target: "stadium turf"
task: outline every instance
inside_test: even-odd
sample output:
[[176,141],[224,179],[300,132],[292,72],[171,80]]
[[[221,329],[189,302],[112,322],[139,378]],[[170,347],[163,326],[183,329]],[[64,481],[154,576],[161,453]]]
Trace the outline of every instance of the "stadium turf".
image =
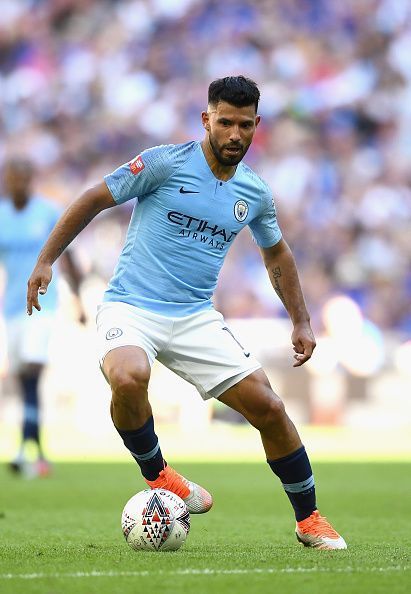
[[314,594],[381,593],[398,594],[411,591],[410,550],[411,537],[410,506],[411,478],[410,465],[405,463],[337,464],[318,463],[314,466],[321,512],[329,517],[348,542],[350,550],[330,552],[306,549],[297,543],[293,532],[294,524],[288,501],[276,479],[264,464],[178,464],[177,469],[210,489],[216,501],[209,515],[192,516],[191,532],[184,547],[176,553],[135,553],[125,544],[120,528],[121,510],[127,499],[144,486],[132,462],[125,464],[61,464],[56,466],[53,478],[29,480],[9,476],[4,468],[0,468],[0,592],[4,594],[33,593],[46,594],[185,593],[248,594],[273,592]]

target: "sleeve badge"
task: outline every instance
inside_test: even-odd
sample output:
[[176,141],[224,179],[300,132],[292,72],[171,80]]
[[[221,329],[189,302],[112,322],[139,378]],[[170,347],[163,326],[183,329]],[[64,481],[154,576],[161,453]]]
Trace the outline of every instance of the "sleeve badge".
[[136,175],[142,171],[145,167],[144,163],[141,157],[141,155],[137,155],[131,162],[130,160],[129,166],[130,170],[133,175]]

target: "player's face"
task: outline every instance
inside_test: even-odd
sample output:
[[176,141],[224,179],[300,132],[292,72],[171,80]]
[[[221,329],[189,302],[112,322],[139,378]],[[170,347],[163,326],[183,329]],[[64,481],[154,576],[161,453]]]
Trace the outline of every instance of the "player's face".
[[257,126],[260,120],[260,116],[256,115],[254,105],[243,107],[237,107],[222,101],[215,106],[209,106],[208,112],[203,112],[202,116],[203,124],[208,133],[209,140],[214,156],[220,164],[227,166],[235,166],[240,162],[246,153],[252,141]]
[[6,193],[10,195],[13,200],[17,205],[25,202],[31,190],[31,184],[32,174],[31,167],[22,162],[7,164],[4,173],[4,184]]

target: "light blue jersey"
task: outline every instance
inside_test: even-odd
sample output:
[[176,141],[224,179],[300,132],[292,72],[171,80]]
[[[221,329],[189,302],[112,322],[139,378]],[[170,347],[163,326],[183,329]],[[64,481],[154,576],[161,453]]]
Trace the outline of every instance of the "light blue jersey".
[[[35,265],[38,255],[47,239],[59,216],[59,210],[48,201],[39,197],[32,197],[23,209],[17,210],[11,200],[7,199],[0,200],[0,264],[5,268],[6,276],[6,282],[4,294],[4,305],[3,312],[6,319],[25,314],[26,305],[27,282]],[[42,310],[54,310],[57,305],[57,294],[56,281],[49,285],[46,295],[42,296],[41,303]]]
[[180,145],[168,145],[151,148],[104,178],[114,200],[119,204],[137,197],[125,245],[105,296],[104,301],[120,301],[167,316],[180,317],[213,307],[211,299],[216,286],[218,275],[230,246],[244,227],[249,226],[258,245],[263,248],[275,245],[281,238],[270,188],[248,167],[241,162],[237,167],[234,175],[229,181],[221,181],[214,176],[205,158],[200,142],[192,142]]

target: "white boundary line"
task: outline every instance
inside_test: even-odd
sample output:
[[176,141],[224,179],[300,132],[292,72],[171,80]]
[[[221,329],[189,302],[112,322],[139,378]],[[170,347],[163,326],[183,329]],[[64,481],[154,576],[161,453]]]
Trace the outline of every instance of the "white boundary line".
[[132,577],[181,576],[230,575],[276,574],[332,573],[348,574],[363,573],[383,573],[408,571],[411,567],[405,566],[371,567],[367,568],[361,567],[348,567],[342,568],[325,568],[315,567],[309,568],[299,567],[277,568],[227,569],[185,569],[170,571],[158,570],[160,571],[100,571],[65,573],[45,573],[15,574],[11,573],[5,574],[0,574],[0,580],[23,579],[21,580],[50,579],[84,578],[95,577]]

